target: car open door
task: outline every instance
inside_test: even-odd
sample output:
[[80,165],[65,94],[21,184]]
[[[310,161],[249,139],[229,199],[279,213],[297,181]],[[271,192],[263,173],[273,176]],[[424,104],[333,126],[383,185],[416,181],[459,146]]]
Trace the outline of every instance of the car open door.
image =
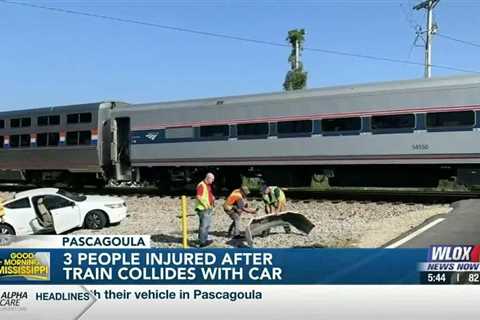
[[44,200],[45,204],[51,215],[56,233],[59,234],[64,232],[75,228],[81,225],[80,213],[80,209],[74,202],[60,196],[54,195],[45,195]]
[[14,228],[16,229],[17,234],[30,234],[39,232],[43,232],[44,230],[48,229],[48,226],[45,226],[39,223],[32,207],[30,201],[28,197],[23,197],[10,202],[4,205],[5,214],[5,218],[11,218],[15,220]]

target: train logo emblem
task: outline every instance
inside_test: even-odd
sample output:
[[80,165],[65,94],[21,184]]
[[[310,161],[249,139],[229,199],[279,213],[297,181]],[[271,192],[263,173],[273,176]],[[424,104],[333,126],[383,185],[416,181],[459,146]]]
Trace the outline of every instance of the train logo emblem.
[[160,134],[157,132],[150,132],[148,133],[144,136],[152,141],[154,141],[157,137]]

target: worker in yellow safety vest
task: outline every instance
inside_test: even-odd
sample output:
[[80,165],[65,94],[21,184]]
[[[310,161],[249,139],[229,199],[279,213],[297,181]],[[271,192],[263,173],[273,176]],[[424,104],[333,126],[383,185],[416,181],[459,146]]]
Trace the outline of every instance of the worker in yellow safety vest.
[[205,178],[205,179],[198,183],[196,190],[196,203],[195,210],[199,218],[199,225],[198,232],[199,246],[204,247],[210,245],[213,241],[208,239],[209,230],[211,226],[212,220],[212,216],[215,199],[212,189],[212,185],[214,181],[215,177],[212,173],[208,173]]
[[286,210],[286,198],[285,194],[282,189],[276,186],[268,186],[264,185],[261,189],[262,196],[265,207],[265,212],[268,214],[273,213],[277,213],[282,212]]
[[[276,186],[271,186],[263,185],[261,188],[262,198],[265,205],[265,212],[268,214],[277,214],[286,211],[286,198],[285,194],[282,189]],[[286,225],[283,227],[286,233],[290,233],[291,231],[290,226]],[[265,235],[269,233],[268,229],[264,234]]]

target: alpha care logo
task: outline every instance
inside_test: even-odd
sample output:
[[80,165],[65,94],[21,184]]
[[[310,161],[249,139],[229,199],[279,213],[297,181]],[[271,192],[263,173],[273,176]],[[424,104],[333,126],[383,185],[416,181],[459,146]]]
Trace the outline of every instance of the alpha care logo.
[[0,292],[0,311],[22,311],[26,310],[26,308],[22,306],[22,301],[28,299],[28,293],[25,291],[6,291],[4,292]]

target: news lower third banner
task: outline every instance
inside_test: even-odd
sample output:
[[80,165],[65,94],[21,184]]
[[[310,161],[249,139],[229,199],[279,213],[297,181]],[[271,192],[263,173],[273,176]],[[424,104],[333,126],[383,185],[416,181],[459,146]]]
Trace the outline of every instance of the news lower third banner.
[[[171,314],[189,314],[197,307],[204,310],[206,304],[217,302],[226,307],[232,304],[241,309],[245,304],[261,308],[284,300],[307,304],[304,311],[311,310],[312,319],[318,316],[313,306],[326,299],[323,293],[330,292],[329,300],[337,294],[348,294],[339,288],[349,288],[349,294],[362,286],[367,294],[378,293],[379,299],[386,298],[380,293],[384,288],[394,285],[403,285],[410,290],[424,284],[480,284],[480,245],[436,245],[423,249],[203,249],[169,249],[151,248],[149,236],[131,236],[48,236],[1,238],[0,243],[0,314],[16,315],[20,319],[48,309],[50,302],[54,302],[72,314],[74,318],[97,319],[102,317],[102,313],[95,315],[92,306],[110,306],[120,303],[126,303],[133,307],[139,303],[167,304]],[[118,320],[130,313],[128,309],[119,314]],[[188,303],[189,309],[178,309],[174,307]],[[123,304],[109,311],[117,312],[127,305]],[[57,315],[59,319],[67,319],[63,311]],[[50,319],[56,319],[56,313],[47,313]],[[287,306],[278,304],[277,311]],[[405,293],[407,298],[412,297],[412,293]],[[288,308],[281,314],[288,315]]]

